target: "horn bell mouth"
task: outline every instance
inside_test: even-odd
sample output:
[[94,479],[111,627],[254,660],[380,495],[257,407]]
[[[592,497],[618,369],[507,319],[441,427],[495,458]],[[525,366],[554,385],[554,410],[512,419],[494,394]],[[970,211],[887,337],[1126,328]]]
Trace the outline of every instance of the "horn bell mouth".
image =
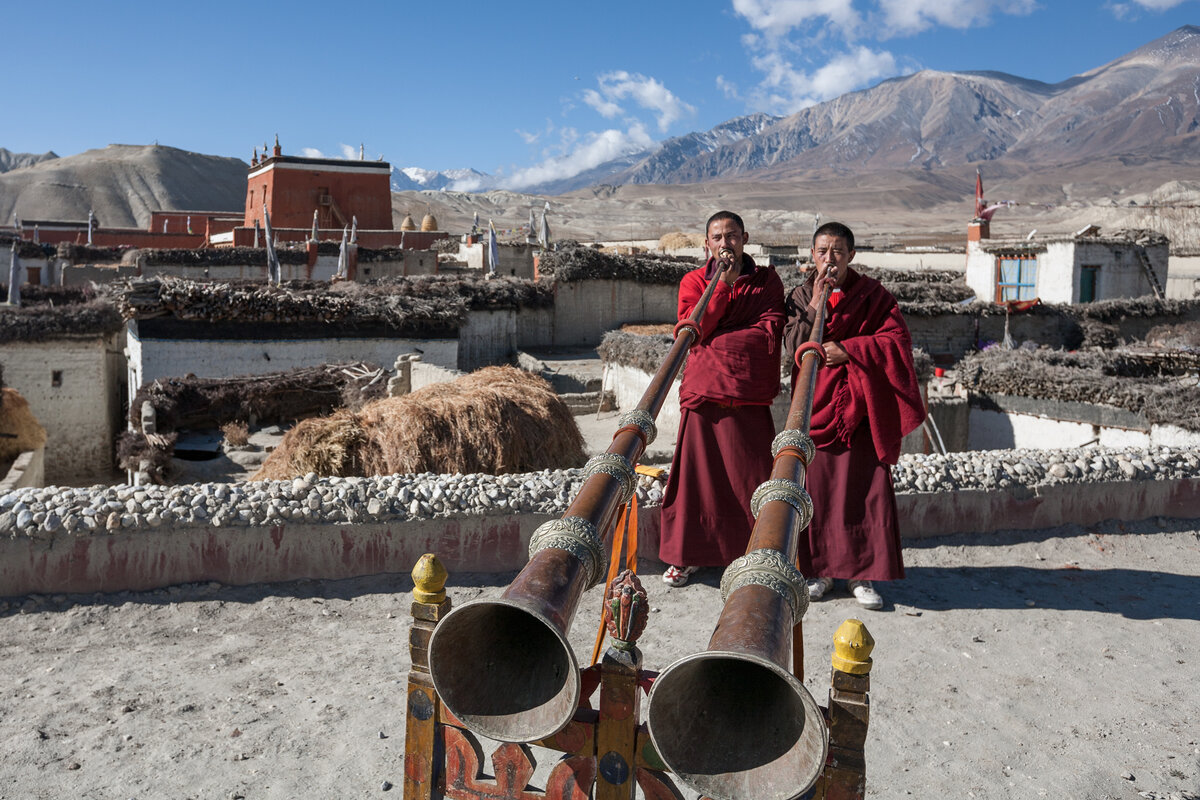
[[525,607],[507,601],[479,601],[456,608],[437,624],[429,644],[429,667],[434,686],[444,706],[470,730],[501,742],[529,742],[553,736],[571,721],[578,706],[580,691],[579,670],[572,648],[562,632],[541,615]]
[[688,787],[715,800],[792,800],[804,794],[816,781],[824,767],[828,752],[828,730],[820,709],[806,688],[792,674],[765,658],[745,653],[710,651],[691,655],[674,663],[657,678],[648,699],[647,721],[650,737],[662,760]]

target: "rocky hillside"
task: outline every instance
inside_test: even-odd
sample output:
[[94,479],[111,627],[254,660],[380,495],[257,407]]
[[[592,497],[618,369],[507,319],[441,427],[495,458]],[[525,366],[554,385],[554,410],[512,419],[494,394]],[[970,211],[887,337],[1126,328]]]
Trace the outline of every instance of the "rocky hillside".
[[0,220],[11,225],[14,218],[33,219],[86,220],[91,209],[103,225],[111,227],[144,227],[149,224],[151,211],[178,209],[221,211],[242,211],[245,201],[247,164],[239,159],[198,154],[165,146],[113,145],[71,156],[44,160],[0,174]]
[[1062,164],[1108,158],[1194,158],[1200,154],[1200,28],[1187,25],[1104,66],[1054,85],[996,72],[941,72],[928,70],[882,82],[876,86],[807,108],[731,143],[705,148],[681,161],[678,151],[665,145],[633,169],[619,167],[606,182],[688,183],[751,176],[760,180],[785,180],[801,172],[832,167],[859,172],[915,167],[933,169],[1006,158],[1029,164]]

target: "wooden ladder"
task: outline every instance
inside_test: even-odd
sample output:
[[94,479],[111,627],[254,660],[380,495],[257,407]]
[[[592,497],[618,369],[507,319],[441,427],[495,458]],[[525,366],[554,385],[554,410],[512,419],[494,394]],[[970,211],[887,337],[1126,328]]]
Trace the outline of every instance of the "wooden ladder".
[[1157,299],[1162,300],[1165,298],[1165,293],[1157,275],[1146,253],[1144,247],[1135,247],[1135,255],[1140,264],[1142,269],[1148,280],[1154,294]]

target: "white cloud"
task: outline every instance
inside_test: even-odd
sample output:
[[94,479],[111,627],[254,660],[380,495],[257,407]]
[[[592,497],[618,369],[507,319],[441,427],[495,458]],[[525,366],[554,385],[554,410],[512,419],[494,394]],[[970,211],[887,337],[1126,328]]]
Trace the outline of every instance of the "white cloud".
[[507,188],[517,190],[545,182],[568,178],[621,156],[640,151],[653,146],[654,140],[640,123],[634,123],[627,131],[612,129],[583,136],[581,144],[565,154],[550,158],[538,165],[518,170],[501,182]]
[[339,148],[341,152],[341,157],[344,159],[357,159],[359,155],[359,149],[349,145],[340,143]]
[[589,89],[584,92],[584,102],[590,106],[602,116],[608,119],[614,118],[618,116],[622,113],[622,109],[620,105],[607,99],[595,90]]
[[655,78],[625,71],[615,71],[601,75],[598,79],[599,89],[584,91],[584,101],[607,119],[616,118],[626,113],[620,101],[631,100],[639,107],[651,111],[656,117],[657,126],[660,132],[666,132],[671,125],[684,117],[695,113],[694,107],[680,99]]
[[805,27],[814,21],[822,20],[844,29],[848,32],[858,28],[861,18],[853,6],[853,0],[733,0],[734,11],[747,20],[751,26],[773,39],[784,36],[794,28]]
[[[952,4],[941,0],[879,0],[879,8],[884,20],[879,30],[887,31],[889,36],[913,34],[935,26],[941,26],[963,29],[985,23],[994,11],[1010,14],[1029,14],[1036,8],[1036,0],[1009,0],[1001,5],[989,0],[958,0]],[[1139,0],[1139,2],[1170,2],[1173,0]]]
[[316,148],[304,147],[299,150],[300,156],[306,158],[327,158],[322,151]]
[[873,51],[866,47],[861,46],[839,54],[814,71],[810,72],[797,68],[777,49],[770,49],[754,58],[754,66],[766,75],[751,96],[751,105],[760,110],[784,115],[793,113],[805,107],[836,97],[879,79],[897,74],[897,67],[894,55],[885,51]]
[[1170,9],[1182,4],[1185,0],[1132,0],[1135,4],[1149,10],[1156,11],[1162,11]]

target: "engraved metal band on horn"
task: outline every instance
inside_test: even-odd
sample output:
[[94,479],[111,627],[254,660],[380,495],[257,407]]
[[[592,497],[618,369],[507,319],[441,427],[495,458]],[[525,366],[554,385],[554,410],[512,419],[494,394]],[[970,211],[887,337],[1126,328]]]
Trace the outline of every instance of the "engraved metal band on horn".
[[618,417],[618,428],[634,425],[641,430],[645,438],[645,442],[647,447],[656,439],[657,431],[653,416],[646,410],[636,409],[623,414]]
[[809,599],[805,578],[793,564],[779,551],[771,549],[758,549],[734,560],[723,574],[720,585],[723,602],[737,589],[750,584],[765,586],[775,592],[787,602],[793,614],[793,624],[799,623],[808,607]]
[[606,570],[605,560],[601,538],[595,525],[585,518],[574,516],[570,516],[545,523],[537,528],[531,537],[529,544],[529,558],[542,550],[552,548],[564,550],[579,559],[583,564],[587,573],[587,588],[594,586],[600,581]]
[[806,465],[811,464],[816,452],[815,444],[809,435],[797,429],[785,429],[776,436],[772,443],[772,456],[776,457],[783,448],[790,446],[798,448]]
[[752,515],[757,518],[762,508],[768,501],[781,500],[794,507],[801,515],[801,529],[808,525],[813,515],[813,502],[807,491],[797,483],[786,479],[770,479],[759,485],[752,495],[751,502]]
[[633,465],[626,457],[618,454],[606,453],[590,458],[585,466],[585,476],[590,477],[598,473],[602,473],[620,480],[622,492],[621,505],[628,503],[633,496],[636,489],[636,479]]

